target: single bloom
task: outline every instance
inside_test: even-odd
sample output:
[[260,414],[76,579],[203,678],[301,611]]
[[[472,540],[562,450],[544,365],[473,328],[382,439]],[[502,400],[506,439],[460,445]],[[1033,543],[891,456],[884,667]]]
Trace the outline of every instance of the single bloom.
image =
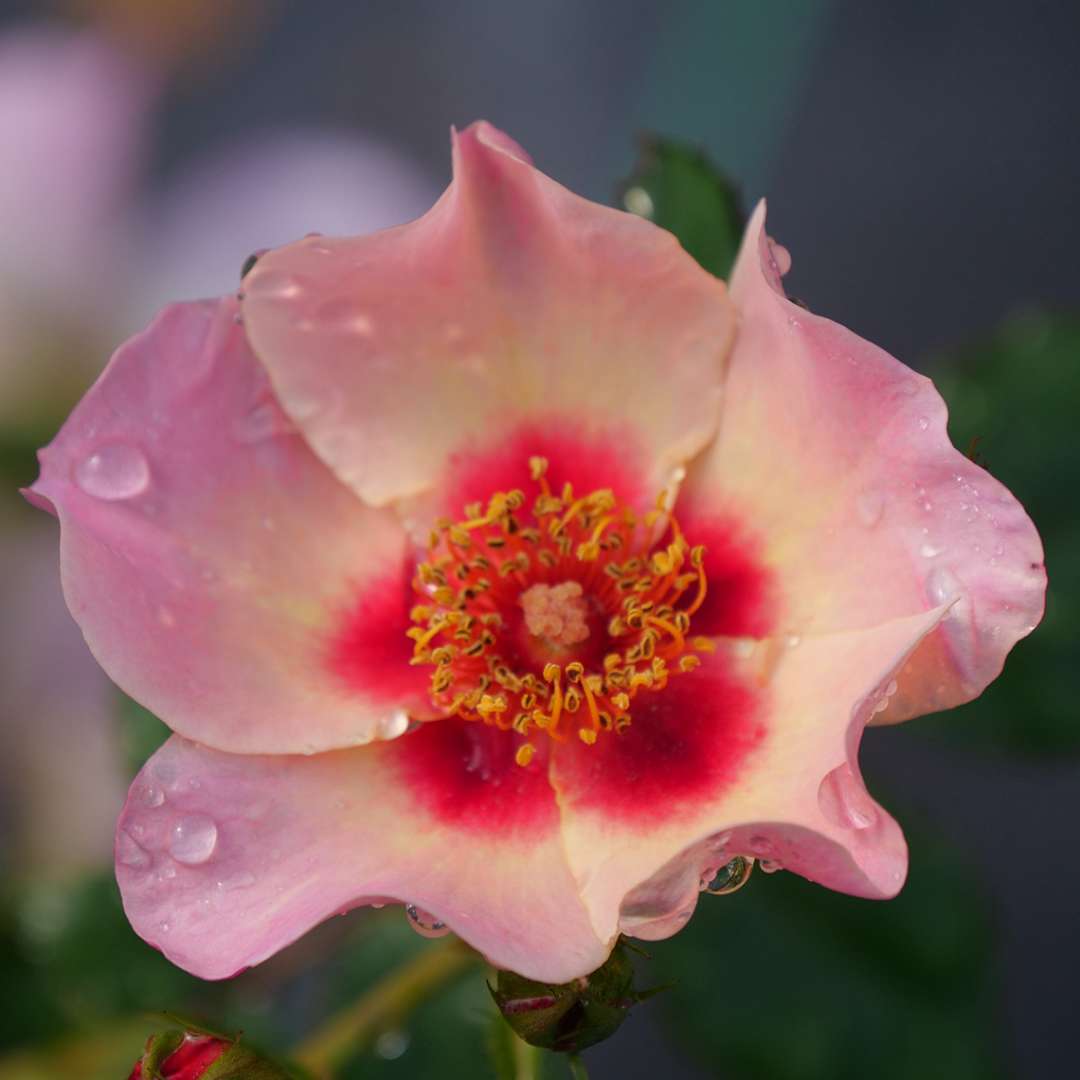
[[671,935],[691,917],[702,883],[736,856],[766,861],[845,893],[885,899],[901,889],[908,859],[900,827],[866,790],[856,758],[862,731],[975,698],[1041,616],[1045,584],[1039,536],[1015,498],[947,441],[945,406],[929,381],[847,330],[786,300],[781,279],[790,257],[766,236],[764,203],[753,213],[729,287],[702,270],[670,235],[642,219],[580,199],[538,171],[510,138],[480,122],[453,137],[454,181],[429,212],[413,223],[359,238],[310,237],[261,256],[235,297],[170,307],[119,352],[46,451],[30,497],[59,516],[64,594],[96,657],[122,687],[175,730],[134,781],[116,832],[117,875],[132,926],[180,966],[209,979],[228,976],[264,959],[331,914],[364,904],[402,902],[419,929],[456,932],[498,967],[557,984],[599,968],[620,932],[648,939]]

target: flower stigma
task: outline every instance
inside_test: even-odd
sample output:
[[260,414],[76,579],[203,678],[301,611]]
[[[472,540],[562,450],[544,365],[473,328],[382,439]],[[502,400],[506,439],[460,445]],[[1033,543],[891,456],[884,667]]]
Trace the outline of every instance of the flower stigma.
[[[418,565],[413,587],[423,601],[411,610],[412,665],[434,665],[429,694],[440,711],[529,737],[538,733],[560,742],[574,735],[589,746],[603,733],[622,734],[631,725],[630,702],[641,691],[662,691],[671,676],[691,671],[701,663],[696,654],[714,649],[710,639],[689,636],[691,619],[706,597],[703,546],[690,547],[674,517],[664,509],[664,492],[642,522],[606,488],[579,497],[568,482],[556,494],[547,478],[547,459],[529,458],[530,475],[540,490],[529,508],[522,489],[494,493],[486,504],[469,504],[462,521],[437,520],[430,537],[429,557]],[[533,741],[520,744],[514,759],[526,767],[537,752]],[[656,525],[666,515],[665,542],[654,542]]]

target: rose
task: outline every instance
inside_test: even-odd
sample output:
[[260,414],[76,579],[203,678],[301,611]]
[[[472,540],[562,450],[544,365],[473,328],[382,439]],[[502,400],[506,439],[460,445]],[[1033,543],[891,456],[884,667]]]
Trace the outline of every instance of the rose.
[[766,860],[846,893],[892,897],[905,879],[906,850],[899,826],[866,792],[856,758],[862,728],[971,700],[999,672],[1008,648],[1038,622],[1046,584],[1038,535],[1015,498],[947,442],[944,405],[928,381],[846,330],[788,302],[780,281],[789,256],[765,237],[763,204],[752,217],[729,291],[650,223],[580,200],[532,168],[522,150],[488,125],[477,124],[454,138],[455,180],[433,209],[414,224],[354,240],[310,238],[262,256],[235,299],[173,307],[120,351],[46,452],[31,497],[59,515],[65,595],[96,656],[119,684],[176,731],[134,782],[117,831],[117,875],[133,927],[180,965],[205,977],[224,977],[263,959],[333,912],[396,898],[427,933],[453,929],[498,966],[556,984],[598,968],[620,932],[658,939],[682,926],[714,870],[738,856]]

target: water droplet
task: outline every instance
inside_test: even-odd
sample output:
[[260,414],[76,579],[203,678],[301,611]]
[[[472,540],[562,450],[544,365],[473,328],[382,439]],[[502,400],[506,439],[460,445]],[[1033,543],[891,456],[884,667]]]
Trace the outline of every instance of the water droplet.
[[117,860],[123,865],[135,868],[144,868],[150,865],[151,859],[148,853],[128,831],[122,829],[117,836],[116,849]]
[[878,491],[868,489],[861,492],[856,499],[856,508],[858,516],[863,525],[870,528],[877,524],[880,520],[884,511],[885,499],[883,494]]
[[165,794],[162,788],[148,782],[142,789],[140,795],[143,805],[153,808],[161,806],[165,800]]
[[162,921],[158,923],[159,930],[163,933],[168,933],[171,929],[171,924],[167,921]]
[[784,276],[790,271],[792,260],[789,250],[771,237],[767,237],[771,266],[778,276]]
[[773,860],[763,859],[758,861],[758,866],[761,871],[766,874],[772,874],[784,869],[780,862]]
[[393,739],[403,735],[409,728],[409,715],[403,710],[396,710],[380,721],[377,727],[378,737],[385,740]]
[[187,865],[198,865],[207,861],[212,855],[216,847],[218,836],[217,826],[209,817],[199,814],[184,816],[174,825],[169,842],[169,850],[174,859]]
[[958,581],[949,570],[943,567],[936,567],[927,578],[927,592],[932,602],[937,605],[949,603],[956,599],[960,594],[960,587]]
[[623,196],[623,203],[626,210],[640,217],[652,219],[655,209],[653,199],[647,190],[639,186],[632,186],[626,190]]
[[754,865],[754,859],[742,856],[736,856],[710,876],[702,878],[700,889],[712,895],[725,895],[736,891],[744,886],[749,879]]
[[395,1060],[401,1057],[408,1048],[410,1040],[407,1033],[396,1029],[382,1032],[376,1040],[374,1046],[375,1053],[380,1057],[386,1060]]
[[843,828],[859,830],[871,827],[877,819],[877,809],[869,795],[846,761],[832,770],[824,777],[819,787],[818,796],[819,807],[824,817],[832,823]]
[[924,416],[920,416],[917,421],[920,429],[924,431],[928,429],[929,425],[929,419]]
[[78,485],[87,495],[109,501],[129,499],[145,491],[149,484],[150,472],[146,457],[138,447],[125,443],[115,442],[100,447],[77,466],[75,476]]
[[801,642],[801,635],[791,634],[786,637],[786,643],[789,648],[796,648]]
[[934,558],[941,554],[944,550],[944,548],[935,546],[929,543],[923,543],[919,549],[920,555],[926,558]]
[[435,938],[444,936],[450,932],[447,925],[428,912],[409,903],[405,909],[408,920],[413,929],[423,937]]

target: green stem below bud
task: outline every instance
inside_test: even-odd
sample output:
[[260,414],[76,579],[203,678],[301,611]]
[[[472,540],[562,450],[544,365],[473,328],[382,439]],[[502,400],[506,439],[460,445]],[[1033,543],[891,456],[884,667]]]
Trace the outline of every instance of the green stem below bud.
[[588,1080],[588,1072],[583,1062],[578,1054],[571,1054],[566,1057],[573,1080]]
[[433,992],[469,967],[480,963],[480,957],[455,937],[448,938],[425,949],[379,982],[367,993],[333,1017],[295,1048],[289,1056],[317,1078],[330,1077],[342,1060],[371,1041],[382,1031],[392,1027]]

